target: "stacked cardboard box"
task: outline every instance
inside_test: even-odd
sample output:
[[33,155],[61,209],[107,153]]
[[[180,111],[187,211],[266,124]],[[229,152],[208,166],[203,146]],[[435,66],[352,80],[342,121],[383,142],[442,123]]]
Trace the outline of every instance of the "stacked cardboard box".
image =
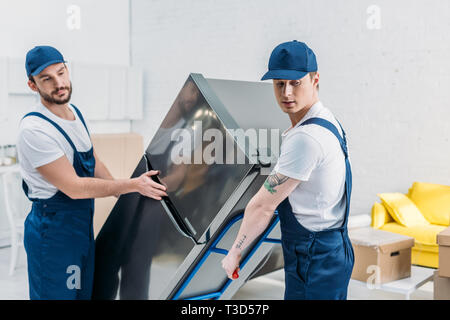
[[[139,161],[142,157],[144,152],[143,143],[143,139],[141,135],[133,133],[125,133],[121,134],[92,134],[91,137],[95,152],[100,160],[103,162],[115,179],[123,179],[130,178]],[[106,198],[99,198],[95,200],[94,229],[95,237],[97,235],[115,204],[117,200],[115,197],[108,197]]]
[[351,278],[359,281],[370,282],[373,284],[379,284],[410,277],[411,273],[411,249],[414,244],[414,238],[369,227],[349,229],[349,236],[354,250],[355,262]]
[[437,242],[439,246],[439,269],[435,272],[434,277],[434,299],[439,300],[450,300],[450,227],[440,232],[437,236]]

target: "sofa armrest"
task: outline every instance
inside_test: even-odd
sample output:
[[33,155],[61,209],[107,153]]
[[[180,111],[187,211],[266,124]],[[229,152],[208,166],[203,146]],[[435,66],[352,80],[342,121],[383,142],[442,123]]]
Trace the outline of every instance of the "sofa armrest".
[[372,216],[372,224],[371,226],[376,229],[378,229],[385,225],[386,223],[393,222],[394,220],[390,215],[384,206],[384,205],[378,202],[375,202],[372,208],[371,214]]

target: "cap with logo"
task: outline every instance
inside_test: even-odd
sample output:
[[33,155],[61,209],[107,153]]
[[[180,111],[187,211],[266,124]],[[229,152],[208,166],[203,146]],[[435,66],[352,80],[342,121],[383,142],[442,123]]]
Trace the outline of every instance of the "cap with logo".
[[36,46],[27,53],[25,65],[27,74],[28,77],[37,75],[43,70],[47,67],[53,64],[60,63],[65,63],[63,56],[58,50],[53,47],[49,46]]
[[313,51],[305,43],[295,40],[282,43],[275,47],[271,54],[268,66],[268,70],[260,80],[275,79],[280,79],[295,80],[300,79],[310,72],[314,72],[318,70],[316,57]]

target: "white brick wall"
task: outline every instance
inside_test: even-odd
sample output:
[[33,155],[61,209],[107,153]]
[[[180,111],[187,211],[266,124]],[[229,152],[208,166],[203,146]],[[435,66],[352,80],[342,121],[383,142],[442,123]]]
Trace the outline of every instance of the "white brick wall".
[[[32,110],[37,100],[31,93],[26,84],[25,58],[27,51],[37,45],[52,45],[60,50],[70,66],[72,62],[95,64],[128,66],[130,62],[129,13],[129,0],[117,0],[113,1],[101,0],[90,1],[86,0],[18,0],[14,1],[0,1],[0,140],[0,145],[16,143],[19,121],[24,114]],[[90,120],[90,125],[93,132],[128,132],[131,126],[128,120],[109,122]],[[71,21],[72,14],[67,10],[75,4],[80,10],[80,28],[73,30],[68,27],[68,21]],[[94,100],[99,97],[88,97],[89,93],[79,92],[80,86],[75,85],[71,103],[79,106],[82,110],[86,107],[78,104],[76,96],[80,94],[83,98]],[[1,64],[7,58],[17,63],[17,68],[12,69],[10,65],[6,65],[14,75],[8,74]],[[11,86],[22,85],[26,92],[11,92]],[[1,79],[6,75],[6,80]],[[3,86],[2,81],[7,82]]]
[[[450,1],[396,0],[339,0],[286,0],[277,2],[272,0],[194,0],[190,1],[168,0],[131,0],[131,64],[145,68],[144,120],[132,122],[132,130],[144,135],[145,141],[149,142],[189,72],[197,72],[212,78],[258,81],[265,70],[270,52],[277,43],[294,39],[308,43],[316,51],[321,78],[320,98],[335,114],[344,126],[349,137],[354,181],[351,214],[369,213],[378,192],[407,192],[413,181],[421,181],[450,184],[450,130],[448,125],[450,117],[450,43],[447,38],[450,31]],[[370,15],[366,10],[371,4],[380,7],[380,29],[368,30],[366,23]]]

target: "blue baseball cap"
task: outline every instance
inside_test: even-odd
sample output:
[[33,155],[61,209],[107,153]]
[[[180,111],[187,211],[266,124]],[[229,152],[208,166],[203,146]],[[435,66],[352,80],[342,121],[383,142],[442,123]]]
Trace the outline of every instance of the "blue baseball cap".
[[58,50],[53,47],[49,46],[36,46],[27,53],[25,65],[27,74],[28,77],[37,75],[44,69],[49,66],[53,64],[60,63],[65,63],[63,56]]
[[305,43],[295,40],[283,43],[275,47],[270,56],[268,67],[269,70],[260,80],[275,79],[280,79],[295,80],[300,79],[310,72],[314,72],[318,70],[316,58],[314,53]]

